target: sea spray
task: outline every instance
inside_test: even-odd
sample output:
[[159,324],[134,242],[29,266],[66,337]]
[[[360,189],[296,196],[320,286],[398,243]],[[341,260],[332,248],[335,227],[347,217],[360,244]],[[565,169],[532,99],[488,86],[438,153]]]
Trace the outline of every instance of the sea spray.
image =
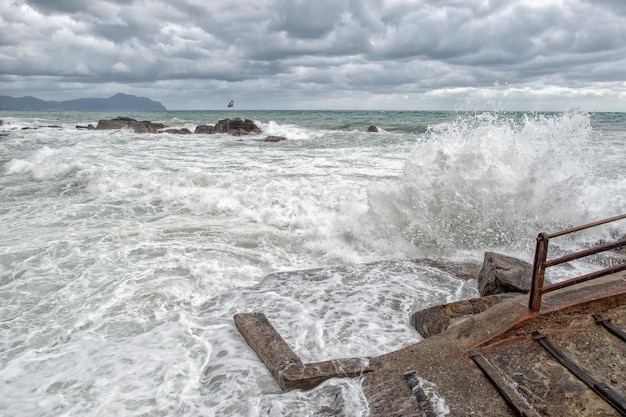
[[[536,234],[626,212],[626,119],[624,115],[394,112],[247,112],[240,114],[287,135],[287,141],[271,144],[225,135],[136,134],[128,131],[86,131],[73,128],[120,114],[88,113],[26,113],[2,115],[8,135],[0,138],[0,407],[8,415],[28,416],[141,415],[211,416],[270,415],[368,415],[359,379],[331,380],[311,391],[281,392],[268,371],[236,330],[232,316],[245,311],[261,311],[305,362],[349,356],[374,356],[420,341],[407,316],[413,310],[477,295],[474,281],[464,281],[436,268],[421,267],[409,260],[421,256],[480,258],[489,247],[530,259]],[[229,117],[227,112],[158,112],[128,115],[135,118],[191,127]],[[567,239],[566,244],[578,247],[605,235]],[[624,236],[625,228],[617,224],[602,232],[609,236]],[[376,135],[364,131],[373,123],[385,131]],[[38,125],[62,125],[62,129],[42,128]]]
[[390,241],[400,239],[418,248],[419,253],[435,255],[452,254],[456,251],[496,249],[528,252],[537,233],[544,230],[558,230],[590,219],[590,207],[584,199],[590,187],[590,162],[584,157],[594,136],[588,114],[571,112],[566,114],[509,116],[489,113],[463,116],[456,120],[432,126],[426,136],[416,143],[405,165],[403,174],[398,182],[372,186],[368,195],[368,210],[361,220],[362,224],[374,224],[371,234]]

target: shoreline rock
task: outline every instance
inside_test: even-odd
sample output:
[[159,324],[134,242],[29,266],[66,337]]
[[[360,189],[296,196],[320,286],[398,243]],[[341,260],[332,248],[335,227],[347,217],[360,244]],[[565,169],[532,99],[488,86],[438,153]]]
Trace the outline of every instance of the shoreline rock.
[[287,139],[286,137],[280,136],[268,136],[264,139],[260,141],[265,142],[277,142],[282,141]]
[[128,128],[126,129],[133,129],[137,133],[159,133],[159,130],[168,127],[161,123],[156,123],[149,121],[140,121],[127,117],[120,117],[108,120],[99,120],[95,130],[111,130]]
[[[203,124],[196,127],[194,132],[186,128],[178,129],[164,129],[170,127],[161,123],[157,123],[149,121],[138,121],[129,117],[124,117],[120,116],[113,119],[107,119],[99,120],[95,128],[91,124],[87,126],[76,126],[77,129],[113,130],[118,129],[131,129],[138,133],[162,133],[185,134],[214,134],[225,133],[234,136],[256,135],[262,133],[261,129],[251,120],[247,119],[243,120],[239,118],[229,119],[222,119],[214,126]],[[268,142],[278,141],[278,137],[268,136]]]

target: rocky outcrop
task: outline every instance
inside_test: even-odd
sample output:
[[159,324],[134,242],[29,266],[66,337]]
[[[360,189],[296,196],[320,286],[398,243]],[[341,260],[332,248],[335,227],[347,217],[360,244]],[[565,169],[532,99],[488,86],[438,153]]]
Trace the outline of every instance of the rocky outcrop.
[[258,134],[262,132],[261,131],[252,120],[247,119],[243,120],[239,118],[232,119],[224,119],[219,121],[215,126],[216,133],[227,133],[231,135],[237,136]]
[[217,133],[215,126],[207,125],[198,125],[195,130],[194,134],[212,134]]
[[110,120],[99,120],[96,130],[130,129],[134,130],[137,133],[158,133],[160,129],[167,127],[167,126],[161,123],[156,123],[148,121],[140,121],[127,117],[118,117]]
[[213,134],[226,133],[234,136],[255,135],[261,133],[261,131],[252,120],[247,119],[243,120],[239,118],[235,118],[233,119],[224,119],[219,121],[215,126],[205,125],[200,125],[196,127],[195,132],[197,134]]
[[252,120],[247,119],[243,120],[239,118],[233,119],[224,119],[219,121],[215,126],[207,125],[200,125],[196,127],[195,132],[197,134],[212,134],[225,133],[236,136],[251,135],[259,134],[261,131]]
[[266,142],[277,142],[281,141],[286,140],[286,137],[278,136],[267,136],[266,138],[261,141]]
[[162,133],[179,134],[183,135],[194,134],[187,128],[183,128],[181,129],[167,129],[161,132],[164,132]]
[[[261,133],[261,131],[252,120],[247,119],[243,120],[239,118],[220,120],[215,126],[207,125],[198,125],[193,133],[188,128],[176,129],[170,129],[164,130],[167,126],[161,123],[157,123],[148,121],[140,121],[127,117],[118,117],[108,120],[100,120],[95,128],[91,125],[85,126],[76,126],[77,129],[92,129],[101,130],[124,129],[131,129],[138,133],[158,133],[187,134],[216,134],[223,133],[235,136],[254,135]],[[275,136],[269,136],[263,141],[274,142],[287,139],[286,138]]]
[[379,133],[380,131],[380,130],[377,126],[373,125],[372,125],[368,127],[367,132],[374,133]]
[[532,275],[532,265],[528,263],[515,258],[490,252],[486,252],[484,258],[483,266],[478,277],[478,289],[481,296],[510,292],[528,293],[530,291]]

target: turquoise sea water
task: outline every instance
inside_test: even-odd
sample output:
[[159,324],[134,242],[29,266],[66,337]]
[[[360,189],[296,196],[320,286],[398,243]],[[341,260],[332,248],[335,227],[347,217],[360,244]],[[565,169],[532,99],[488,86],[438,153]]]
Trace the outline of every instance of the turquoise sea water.
[[[10,416],[239,416],[368,415],[359,380],[331,380],[313,391],[282,394],[261,362],[238,334],[231,317],[242,311],[263,311],[296,352],[306,361],[380,354],[420,340],[408,322],[409,311],[476,295],[475,286],[437,270],[415,266],[407,260],[421,257],[480,261],[487,249],[531,260],[535,235],[626,213],[626,114],[568,112],[564,113],[237,111],[235,116],[255,120],[264,133],[257,136],[138,134],[133,132],[80,130],[75,127],[122,115],[187,128],[233,116],[228,111],[173,111],[144,113],[2,113],[0,145],[0,414]],[[618,223],[559,242],[562,248],[585,246],[588,242],[626,234],[626,225]],[[286,136],[286,141],[268,144],[258,140],[269,135]],[[375,135],[364,131],[372,124],[383,130]],[[585,270],[591,266],[580,262],[571,268]],[[293,272],[320,268],[315,272]]]

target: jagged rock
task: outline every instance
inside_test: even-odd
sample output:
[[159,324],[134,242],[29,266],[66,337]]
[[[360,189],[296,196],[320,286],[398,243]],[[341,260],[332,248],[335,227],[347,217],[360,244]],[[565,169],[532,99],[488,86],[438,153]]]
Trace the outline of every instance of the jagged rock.
[[205,125],[198,125],[195,130],[194,134],[212,134],[216,133],[216,131],[215,126]]
[[181,128],[183,129],[167,129],[163,131],[163,133],[178,134],[184,134],[182,135],[192,134],[192,133],[189,129],[185,128]]
[[215,126],[205,125],[200,125],[196,127],[195,132],[197,134],[205,134],[226,133],[235,136],[253,135],[261,133],[261,131],[252,120],[247,119],[243,120],[239,118],[235,118],[233,119],[224,119],[219,121]]
[[266,142],[277,142],[281,141],[286,140],[286,137],[278,136],[267,136],[266,138],[261,141]]
[[243,120],[239,118],[232,119],[224,119],[219,121],[215,126],[216,133],[227,133],[231,135],[240,136],[245,135],[256,134],[261,133],[261,131],[252,120],[247,119]]
[[532,265],[528,263],[515,258],[490,252],[486,252],[484,257],[483,266],[478,278],[478,289],[481,296],[510,292],[528,293],[530,291],[532,275]]
[[368,127],[367,132],[375,133],[379,133],[380,131],[381,130],[377,127],[378,126],[372,125]]
[[159,129],[168,127],[161,123],[155,123],[148,121],[140,121],[127,117],[119,117],[109,120],[99,120],[96,130],[101,130],[124,129],[124,128],[133,129],[137,133],[158,133]]

